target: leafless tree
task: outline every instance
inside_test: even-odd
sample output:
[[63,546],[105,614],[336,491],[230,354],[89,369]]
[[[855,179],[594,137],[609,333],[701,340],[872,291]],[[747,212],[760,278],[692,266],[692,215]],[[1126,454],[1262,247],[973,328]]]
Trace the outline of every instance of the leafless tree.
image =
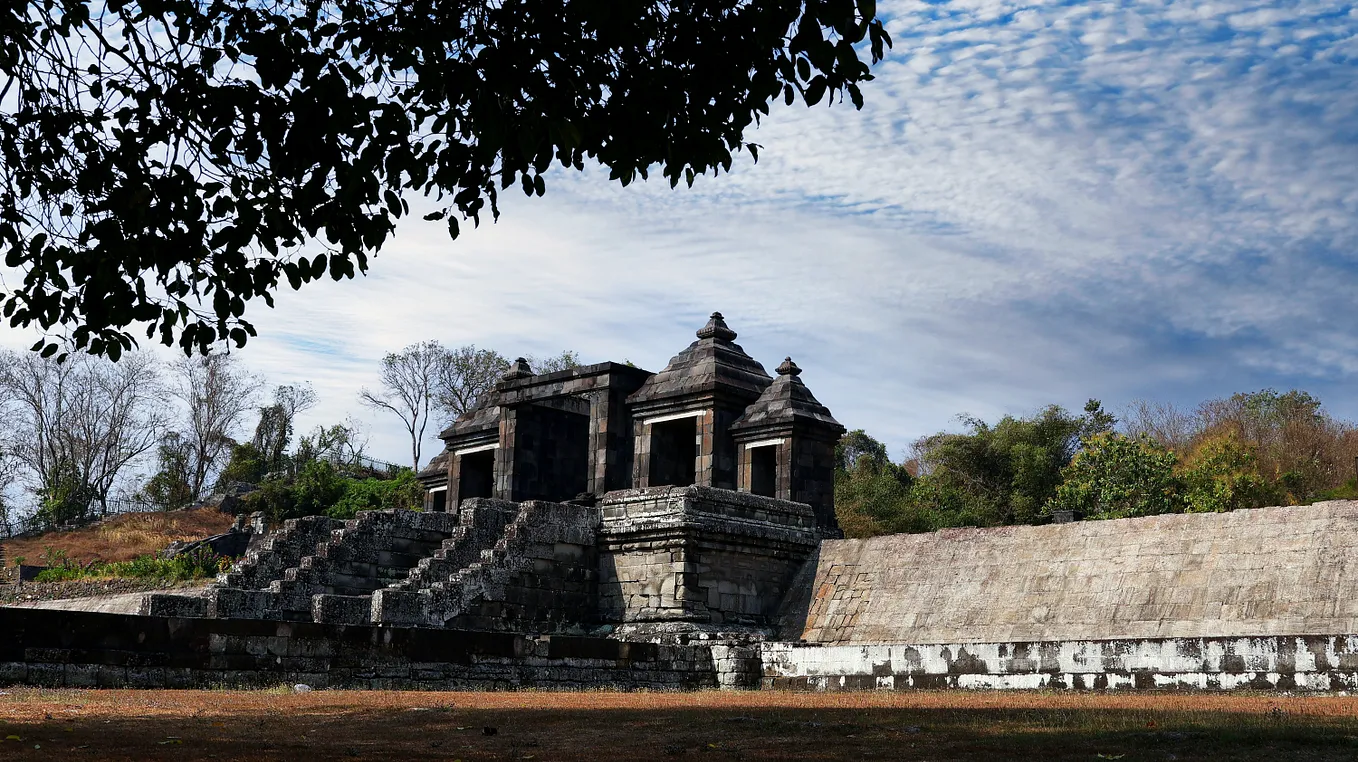
[[482,396],[491,390],[509,368],[509,361],[496,351],[478,348],[474,345],[466,345],[442,353],[435,383],[435,399],[438,409],[446,421],[450,422],[472,408]]
[[[434,395],[437,409],[445,421],[451,422],[475,406],[484,395],[492,390],[510,366],[509,360],[495,350],[481,349],[472,344],[443,352],[435,382]],[[530,356],[526,360],[536,373],[543,374],[580,366],[578,353],[565,349],[559,354],[542,358]]]
[[189,463],[186,470],[190,476],[189,488],[194,499],[201,499],[206,486],[213,483],[212,477],[223,465],[235,442],[234,438],[246,413],[254,407],[262,381],[257,376],[248,372],[230,355],[211,355],[204,357],[186,357],[173,364],[175,382],[173,392],[183,405],[180,436],[187,449]]
[[425,341],[405,347],[399,352],[387,354],[383,359],[380,379],[381,391],[375,392],[365,387],[359,394],[360,402],[369,407],[390,412],[400,419],[410,435],[411,441],[412,469],[419,471],[422,441],[427,427],[436,383],[447,352],[437,341]]
[[64,502],[62,519],[87,514],[91,503],[98,503],[100,514],[106,513],[109,494],[129,467],[155,446],[170,419],[162,403],[162,386],[158,365],[150,355],[139,353],[124,355],[119,363],[88,357],[73,357],[63,363],[29,354],[6,353],[0,360],[0,387],[12,418],[10,451],[31,477],[34,492],[47,501]]
[[1133,400],[1121,414],[1122,426],[1128,435],[1133,437],[1145,435],[1169,449],[1179,452],[1184,451],[1202,427],[1198,414],[1180,409],[1172,404],[1139,400]]

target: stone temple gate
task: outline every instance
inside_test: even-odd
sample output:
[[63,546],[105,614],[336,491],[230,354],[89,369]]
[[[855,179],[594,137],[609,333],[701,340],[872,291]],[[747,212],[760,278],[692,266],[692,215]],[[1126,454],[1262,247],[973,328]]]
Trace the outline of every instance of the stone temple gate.
[[699,485],[810,504],[823,537],[840,537],[833,507],[833,449],[844,430],[799,378],[801,370],[788,358],[777,369],[774,379],[734,341],[737,335],[715,312],[693,342],[658,373],[609,362],[536,376],[522,358],[516,361],[497,388],[441,434],[447,450],[420,476],[431,496],[426,508],[443,511],[476,496],[509,500],[588,501],[618,489]]

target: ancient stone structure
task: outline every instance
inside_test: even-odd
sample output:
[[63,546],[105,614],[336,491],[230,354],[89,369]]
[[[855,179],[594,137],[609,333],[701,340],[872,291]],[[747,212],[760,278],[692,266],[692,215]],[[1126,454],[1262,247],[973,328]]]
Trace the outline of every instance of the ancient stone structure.
[[446,477],[440,481],[433,465],[421,475],[428,490],[445,490],[450,511],[469,498],[564,501],[629,488],[698,485],[811,504],[823,536],[840,536],[833,509],[833,447],[844,430],[800,379],[801,370],[788,358],[779,367],[776,381],[734,341],[737,335],[715,312],[693,342],[658,373],[609,362],[536,376],[522,358],[514,363],[502,382],[441,435],[446,444]]
[[782,634],[786,639],[825,644],[904,643],[946,643],[1358,634],[1358,502],[1336,501],[1306,506],[1276,507],[1217,514],[1173,514],[1142,518],[1027,526],[952,529],[934,533],[823,542],[813,582],[799,589],[811,599],[795,606]]
[[657,374],[610,362],[538,376],[517,360],[496,388],[442,434],[448,448],[419,477],[428,491],[423,511],[366,512],[344,523],[319,516],[293,521],[255,548],[205,596],[149,595],[143,614],[522,632],[576,632],[614,626],[634,637],[678,636],[684,633],[764,635],[772,632],[788,585],[823,538],[839,536],[833,508],[833,447],[843,429],[807,389],[795,364],[785,359],[775,380],[744,352],[720,314],[713,314],[694,342]]
[[43,685],[248,685],[288,680],[319,686],[450,688],[515,687],[906,689],[925,687],[1358,690],[1358,502],[1090,522],[1078,521],[842,540],[833,517],[833,448],[843,429],[802,383],[798,366],[786,359],[772,378],[734,342],[735,335],[717,313],[660,374],[610,362],[538,376],[520,359],[497,388],[442,434],[448,448],[419,478],[429,490],[423,511],[368,512],[343,522],[319,516],[293,520],[265,536],[260,516],[246,556],[203,596],[149,594],[138,617],[0,608],[0,681]]

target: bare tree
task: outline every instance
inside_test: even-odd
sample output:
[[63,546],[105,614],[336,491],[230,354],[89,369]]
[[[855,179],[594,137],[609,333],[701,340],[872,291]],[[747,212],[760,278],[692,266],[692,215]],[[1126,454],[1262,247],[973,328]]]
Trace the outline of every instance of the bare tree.
[[491,390],[509,368],[509,361],[495,350],[479,349],[474,345],[466,345],[445,352],[440,359],[435,388],[435,398],[438,409],[446,421],[452,421],[473,407],[482,396]]
[[[510,361],[494,350],[479,349],[474,345],[466,345],[445,352],[441,359],[434,389],[435,403],[444,420],[452,421],[474,407],[481,398],[495,387],[509,368]],[[537,374],[545,374],[580,366],[578,352],[564,350],[559,354],[543,358],[528,356],[527,361]]]
[[1197,414],[1183,410],[1169,403],[1152,402],[1145,400],[1134,400],[1122,413],[1122,426],[1130,437],[1147,436],[1169,449],[1182,452],[1200,431],[1202,425]]
[[54,520],[84,518],[94,502],[102,515],[107,513],[109,495],[130,466],[156,445],[170,418],[161,404],[162,388],[158,365],[150,355],[139,353],[124,355],[119,363],[87,357],[75,357],[63,363],[30,355],[7,354],[0,361],[0,383],[13,418],[11,451],[32,477],[34,491],[45,503]]
[[396,353],[388,353],[383,359],[380,381],[382,388],[380,392],[374,392],[365,387],[359,394],[360,402],[369,407],[390,412],[400,419],[411,437],[412,468],[418,472],[421,458],[421,447],[434,397],[435,385],[448,351],[435,341],[426,341],[408,346]]
[[235,435],[245,414],[254,407],[261,384],[259,377],[246,371],[231,355],[211,355],[203,357],[186,357],[175,363],[173,369],[176,380],[174,395],[182,402],[184,409],[179,433],[188,455],[189,490],[195,500],[203,498],[205,486],[213,483],[211,478],[229,456]]

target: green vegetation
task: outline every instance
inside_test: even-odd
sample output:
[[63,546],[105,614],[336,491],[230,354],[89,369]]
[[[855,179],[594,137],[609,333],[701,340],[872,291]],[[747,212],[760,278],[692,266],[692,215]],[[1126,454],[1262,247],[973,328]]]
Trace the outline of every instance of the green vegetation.
[[246,511],[264,511],[275,521],[310,515],[326,515],[339,519],[353,518],[358,511],[401,508],[418,510],[422,506],[423,490],[412,471],[404,468],[392,479],[380,479],[372,476],[360,477],[346,475],[343,469],[326,460],[313,460],[302,466],[295,475],[272,476],[261,482],[259,490],[245,496]]
[[84,566],[68,560],[64,552],[49,547],[44,551],[42,561],[50,567],[37,575],[36,582],[55,582],[84,579],[117,578],[132,578],[177,581],[211,578],[229,567],[231,559],[217,554],[207,548],[200,548],[166,559],[151,555],[144,555],[129,561],[117,562],[93,562]]
[[947,527],[1041,523],[1057,511],[1069,510],[1092,520],[1181,512],[1214,512],[1333,499],[1358,499],[1358,426],[1331,418],[1316,398],[1302,391],[1278,392],[1272,389],[1204,402],[1191,412],[1145,402],[1133,404],[1121,423],[1092,399],[1079,416],[1052,405],[1028,417],[1006,416],[994,425],[964,416],[965,432],[941,432],[915,441],[909,461],[892,464],[883,445],[861,430],[846,435],[840,446],[835,482],[837,515],[846,534],[854,538],[886,533],[930,531]]

